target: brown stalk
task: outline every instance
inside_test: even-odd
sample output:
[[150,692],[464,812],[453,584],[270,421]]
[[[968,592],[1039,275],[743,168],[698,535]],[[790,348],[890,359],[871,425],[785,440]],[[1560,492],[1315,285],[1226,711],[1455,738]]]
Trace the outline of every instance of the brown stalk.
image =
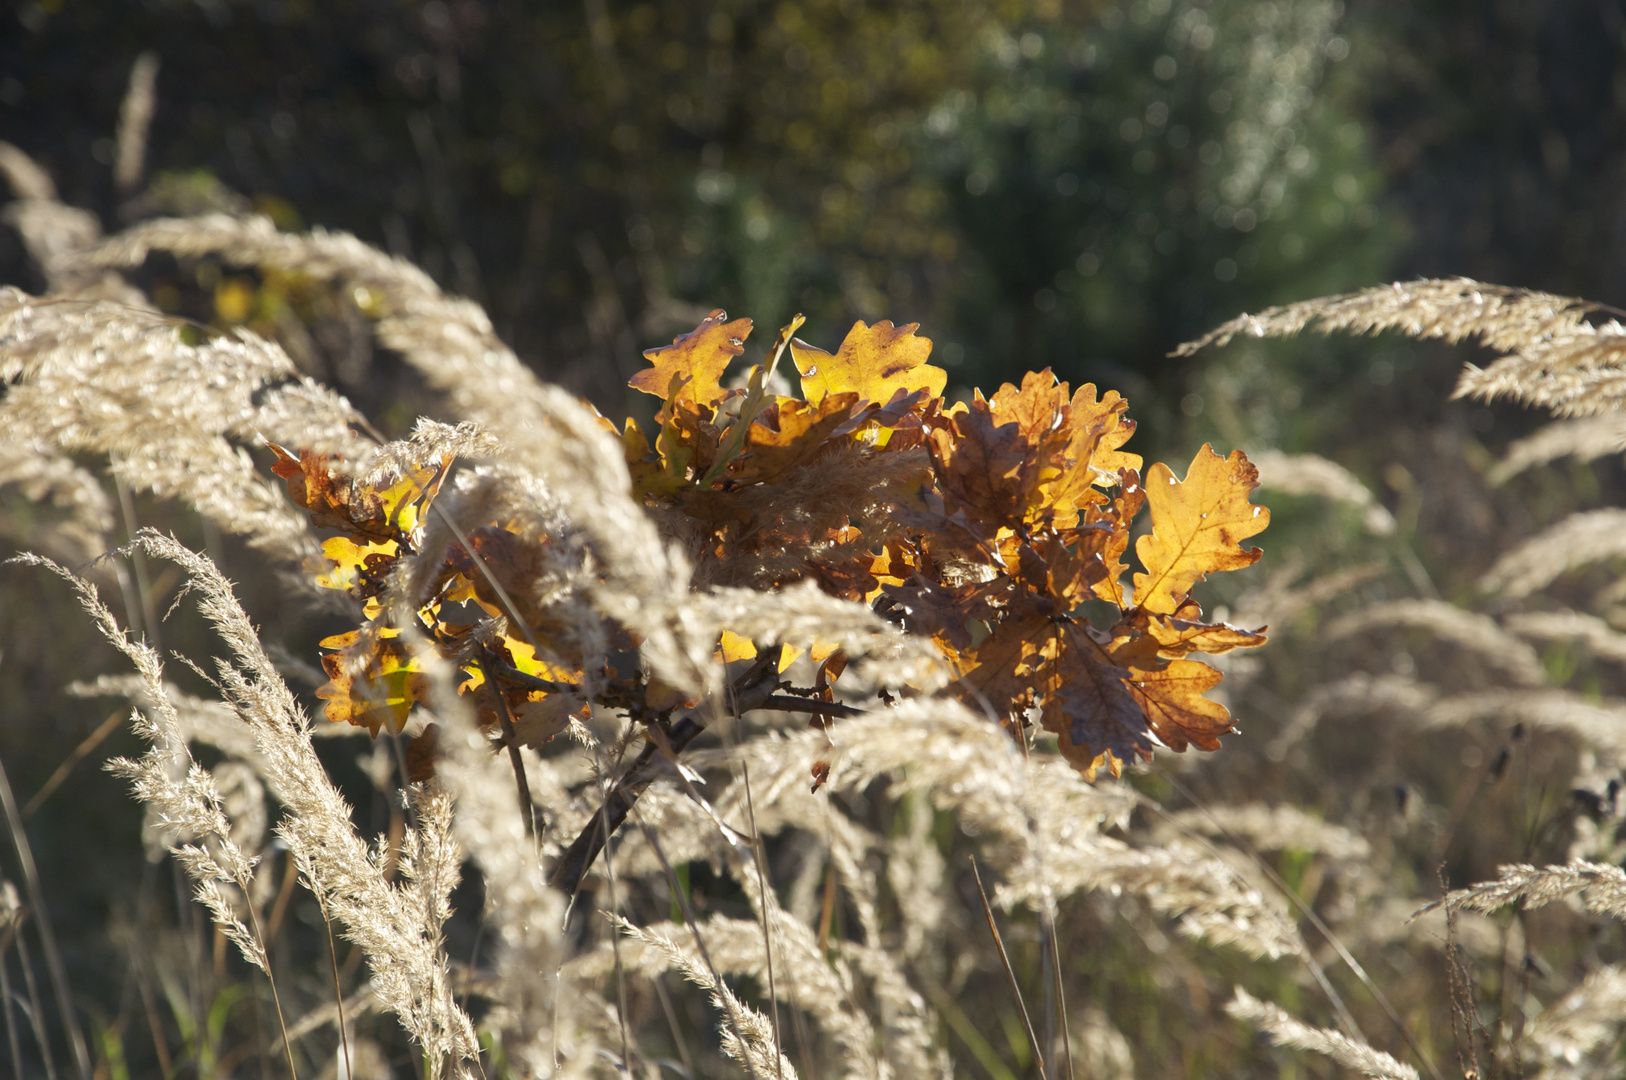
[[[552,886],[572,897],[579,891],[582,879],[609,839],[623,824],[637,800],[656,778],[669,759],[673,759],[706,729],[693,711],[672,722],[658,721],[650,725],[643,750],[624,775],[604,797],[599,813],[583,829],[557,861],[548,881]],[[778,684],[777,673],[768,659],[762,659],[741,677],[734,690],[742,713],[759,707],[758,702],[768,699]]]
[[1025,1030],[1033,1050],[1035,1064],[1042,1080],[1048,1080],[1044,1057],[1016,977],[996,923],[990,903],[982,882],[976,859],[972,856],[970,861],[986,920],[1004,968],[1010,989],[1019,1007]]
[[93,732],[79,743],[21,809],[21,817],[24,822],[28,821],[38,809],[61,784],[78,764],[115,730],[124,716],[122,708],[115,711]]
[[485,680],[498,716],[503,738],[515,777],[518,799],[527,838],[534,840],[537,834],[535,806],[531,798],[527,775],[517,736],[517,731],[502,690],[496,685],[495,672],[484,660],[491,654],[488,649],[483,651],[482,664],[484,668]]

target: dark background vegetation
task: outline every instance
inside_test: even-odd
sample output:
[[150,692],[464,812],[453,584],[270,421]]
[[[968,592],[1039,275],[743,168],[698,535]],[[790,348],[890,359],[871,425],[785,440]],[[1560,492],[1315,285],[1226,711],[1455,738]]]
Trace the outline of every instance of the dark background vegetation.
[[[1172,347],[1243,310],[1410,277],[1459,275],[1626,304],[1626,5],[1598,0],[1402,0],[1085,3],[1078,0],[840,0],[529,4],[506,0],[149,0],[118,4],[50,0],[10,5],[0,15],[0,134],[49,169],[65,202],[95,210],[108,230],[153,214],[256,209],[286,228],[339,228],[419,263],[448,289],[479,300],[521,357],[614,415],[637,407],[623,387],[640,357],[718,306],[756,318],[761,339],[797,311],[809,316],[802,336],[832,349],[853,319],[918,321],[962,393],[1040,368],[1123,390],[1141,422],[1141,451],[1186,458],[1195,439],[1325,453],[1358,470],[1418,536],[1418,553],[1448,595],[1495,553],[1461,559],[1460,539],[1506,509],[1424,496],[1454,489],[1443,461],[1467,442],[1497,447],[1531,423],[1513,412],[1444,402],[1463,353],[1378,342],[1236,347],[1216,356],[1172,360]],[[111,1014],[123,986],[100,936],[140,856],[136,814],[122,786],[93,768],[122,735],[94,753],[30,825],[81,994]],[[312,323],[295,358],[399,430],[428,403],[395,364],[290,282],[169,263],[148,267],[159,301],[204,322],[250,325],[288,339],[295,324]],[[104,716],[63,694],[58,629],[78,620],[52,584],[6,569],[0,756],[25,801]],[[115,191],[112,141],[132,62],[148,49],[162,60],[144,185]],[[14,232],[0,226],[0,282],[43,289]],[[111,657],[74,656],[76,673],[114,669]],[[1506,852],[1485,852],[1472,869],[1483,878]],[[256,611],[279,610],[270,581]]]

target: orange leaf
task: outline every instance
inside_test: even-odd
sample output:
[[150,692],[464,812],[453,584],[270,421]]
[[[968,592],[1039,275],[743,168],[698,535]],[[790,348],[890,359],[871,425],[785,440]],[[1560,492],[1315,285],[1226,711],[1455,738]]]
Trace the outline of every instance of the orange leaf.
[[674,396],[672,385],[675,376],[688,377],[687,391],[701,405],[711,405],[728,395],[719,382],[731,359],[743,353],[743,342],[752,329],[752,321],[746,317],[728,323],[726,313],[719,309],[712,311],[694,330],[676,338],[672,345],[648,350],[643,354],[654,366],[638,372],[627,384],[631,387],[669,401]]
[[1172,615],[1186,600],[1191,587],[1211,572],[1249,567],[1261,557],[1260,549],[1242,549],[1240,541],[1263,530],[1269,523],[1269,510],[1248,503],[1248,494],[1258,486],[1258,471],[1239,450],[1222,459],[1207,443],[1198,452],[1184,481],[1177,481],[1168,467],[1160,463],[1149,468],[1144,486],[1151,509],[1153,532],[1137,540],[1136,551],[1146,572],[1134,575],[1135,602],[1149,612]]
[[896,328],[889,320],[869,326],[858,320],[834,355],[796,339],[791,340],[791,353],[800,373],[804,398],[815,403],[832,393],[856,392],[860,400],[886,403],[900,390],[910,393],[924,388],[933,398],[941,394],[946,384],[947,371],[925,363],[931,352],[931,340],[914,336],[918,323]]
[[835,431],[848,421],[857,402],[856,394],[842,393],[827,396],[815,404],[782,397],[764,410],[757,422],[750,425],[745,437],[743,455],[728,466],[727,477],[738,483],[769,483],[780,478],[819,452]]

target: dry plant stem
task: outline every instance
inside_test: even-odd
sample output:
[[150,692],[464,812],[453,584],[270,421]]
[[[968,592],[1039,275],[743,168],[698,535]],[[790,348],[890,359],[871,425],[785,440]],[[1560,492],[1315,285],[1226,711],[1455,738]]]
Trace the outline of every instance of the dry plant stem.
[[[337,1025],[339,1029],[343,1055],[344,1075],[347,1077],[351,1075],[353,1059],[349,1048],[346,1018],[344,1011],[344,1000],[334,938],[325,898],[319,890],[311,889],[318,901],[324,924],[325,936],[329,947],[330,963],[337,1014]],[[286,1024],[284,1024],[284,1047],[288,1047],[291,1041],[286,1035]]]
[[20,1053],[20,1044],[16,1030],[13,1012],[12,993],[6,959],[15,931],[15,923],[0,940],[0,1013],[3,1017],[14,1075],[19,1077],[23,1076]]
[[778,999],[773,961],[773,951],[767,902],[766,898],[768,885],[763,848],[763,839],[757,827],[748,764],[742,762],[743,781],[745,790],[749,825],[751,830],[753,859],[758,877],[758,887],[764,898],[761,904],[761,921],[763,930],[765,963],[769,986],[770,1017],[774,1038],[776,1076],[782,1078]]
[[25,938],[19,935],[16,940],[28,998],[27,1014],[45,1066],[48,1080],[56,1080],[58,1076],[44,1027],[45,1012],[27,947]]
[[[706,729],[693,712],[668,725],[663,722],[652,724],[646,734],[646,743],[638,758],[605,797],[600,810],[560,857],[550,877],[550,885],[573,898],[579,889],[582,879],[610,838],[622,825],[638,799],[654,780],[665,757],[675,758]],[[768,659],[763,658],[745,674],[734,691],[741,713],[757,708],[760,701],[768,699],[777,687],[777,673]]]
[[[505,697],[496,684],[495,679],[488,675],[486,681],[501,727],[502,734],[515,778],[520,811],[528,839],[534,839],[537,835],[536,812],[530,793],[529,784],[514,724]],[[486,659],[490,655],[488,650],[485,654]]]
[[1049,904],[1042,908],[1048,946],[1049,968],[1053,983],[1060,1020],[1067,1080],[1074,1080],[1075,1074],[1071,1044],[1071,1037],[1062,972],[1060,967],[1058,942],[1053,912]]
[[[1387,996],[1381,991],[1342,941],[1320,917],[1249,844],[1234,835],[1208,813],[1219,834],[1239,850],[1245,853],[1289,901],[1317,930],[1367,989],[1415,1056],[1428,1071],[1433,1080],[1445,1080],[1436,1065],[1423,1051]],[[1350,1031],[1358,1032],[1353,1018],[1314,958],[1306,954],[1305,960]],[[1207,810],[1207,806],[1185,785],[1166,770],[1158,769],[1160,773],[1194,805]]]
[[[637,824],[658,858],[673,894],[678,900],[688,928],[715,985],[720,987],[724,985],[720,974],[710,955],[697,924],[690,901],[668,859],[656,833],[630,808]],[[719,999],[723,1002],[728,1022],[738,1046],[743,1049],[746,1045],[738,1018],[733,1009],[729,996],[720,994]],[[742,1061],[755,1080],[767,1080],[757,1075],[757,1070],[748,1057],[743,1057]]]
[[[621,1047],[621,1068],[624,1073],[631,1074],[630,1045],[627,1023],[627,998],[625,980],[625,971],[620,952],[620,933],[613,933],[611,938],[614,954],[617,991],[617,1016]],[[605,849],[604,856],[610,899],[610,910],[613,917],[619,917],[618,891],[612,851]],[[608,799],[603,787],[607,775],[601,755],[598,741],[594,739],[592,744],[601,788],[601,803],[599,813],[600,824],[605,825],[603,820]],[[607,825],[603,831],[608,835]]]
[[60,1019],[70,1044],[80,1080],[90,1080],[92,1072],[88,1051],[73,1003],[73,997],[51,925],[32,853],[3,763],[0,763],[0,807],[4,812],[23,875],[57,1001]]
[[997,926],[989,900],[981,879],[976,859],[972,856],[970,861],[986,920],[1004,968],[1010,989],[1021,1013],[1023,1024],[1033,1050],[1035,1064],[1042,1080],[1049,1080],[1044,1064],[1045,1056],[1033,1027],[1024,999]]
[[21,809],[21,819],[26,822],[71,773],[74,768],[117,728],[124,718],[123,709],[117,709],[93,732],[82,740]]

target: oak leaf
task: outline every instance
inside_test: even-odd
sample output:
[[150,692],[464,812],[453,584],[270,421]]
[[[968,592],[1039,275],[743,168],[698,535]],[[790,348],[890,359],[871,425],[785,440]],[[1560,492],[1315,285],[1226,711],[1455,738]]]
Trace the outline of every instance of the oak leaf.
[[924,390],[932,397],[940,396],[946,384],[947,372],[926,362],[933,347],[929,339],[914,336],[918,323],[897,327],[887,320],[869,326],[857,320],[834,355],[794,338],[790,344],[793,359],[800,373],[804,398],[815,403],[832,393],[855,392],[861,400],[883,403],[890,401],[896,392]]
[[1262,531],[1269,523],[1269,509],[1248,503],[1248,495],[1259,485],[1258,471],[1240,450],[1223,459],[1206,443],[1196,455],[1184,481],[1178,481],[1168,467],[1158,462],[1148,469],[1144,485],[1152,516],[1152,532],[1138,539],[1135,549],[1146,572],[1134,575],[1135,603],[1151,613],[1174,614],[1186,600],[1193,585],[1211,572],[1238,569],[1252,565],[1262,554],[1258,548],[1243,549],[1239,542]]
[[419,660],[409,652],[397,629],[371,626],[322,639],[320,647],[333,650],[320,658],[330,681],[315,692],[317,697],[327,702],[323,712],[330,720],[367,728],[375,737],[386,724],[396,733],[402,730],[413,704],[427,699],[431,684]]
[[676,337],[672,345],[646,350],[643,355],[654,365],[636,373],[629,382],[629,386],[669,402],[675,395],[672,384],[675,377],[686,377],[690,380],[686,388],[691,399],[702,405],[713,405],[729,393],[720,386],[720,381],[731,360],[743,353],[743,342],[752,329],[752,320],[744,318],[729,322],[723,310],[716,308],[694,330]]

